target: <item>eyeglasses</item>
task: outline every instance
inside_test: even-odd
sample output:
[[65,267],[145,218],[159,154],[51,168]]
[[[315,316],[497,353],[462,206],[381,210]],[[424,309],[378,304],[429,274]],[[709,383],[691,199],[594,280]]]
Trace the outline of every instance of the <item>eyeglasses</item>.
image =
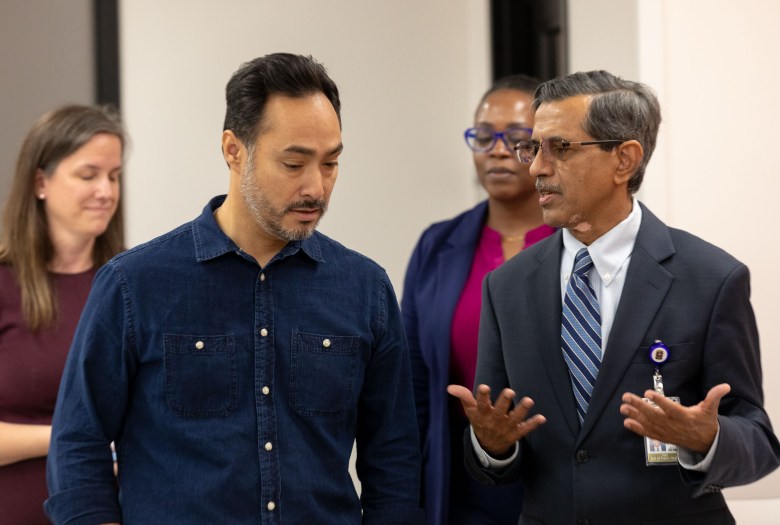
[[486,127],[475,127],[467,129],[464,133],[465,140],[469,148],[476,152],[483,153],[491,151],[494,147],[498,139],[501,139],[509,152],[516,143],[529,140],[533,130],[530,128],[518,127],[510,128],[502,132],[498,132]]
[[626,142],[625,140],[600,140],[573,142],[558,138],[548,138],[541,142],[533,140],[521,140],[516,142],[514,149],[517,157],[520,162],[526,164],[531,164],[534,160],[541,149],[544,156],[549,160],[562,160],[566,152],[571,149],[578,150],[583,146],[594,145],[604,145],[608,144],[617,145]]

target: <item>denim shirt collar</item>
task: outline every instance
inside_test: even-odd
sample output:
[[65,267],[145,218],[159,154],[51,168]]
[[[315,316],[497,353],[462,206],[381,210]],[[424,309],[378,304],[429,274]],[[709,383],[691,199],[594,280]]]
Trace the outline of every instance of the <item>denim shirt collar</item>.
[[[236,253],[243,254],[239,247],[223,232],[217,223],[213,213],[223,204],[227,195],[220,195],[211,199],[204,209],[200,216],[193,221],[193,235],[196,260],[201,263],[216,258],[228,253]],[[319,233],[315,231],[313,235],[302,241],[289,241],[284,248],[271,259],[270,264],[301,252],[314,261],[321,263],[325,263],[320,244]]]

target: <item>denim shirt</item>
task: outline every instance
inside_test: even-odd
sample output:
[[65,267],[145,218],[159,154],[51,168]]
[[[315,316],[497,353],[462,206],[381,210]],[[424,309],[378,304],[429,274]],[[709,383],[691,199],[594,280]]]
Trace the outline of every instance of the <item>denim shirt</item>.
[[[196,220],[114,258],[98,272],[68,356],[55,412],[47,475],[50,497],[44,506],[55,523],[73,525],[119,522],[126,524],[405,524],[418,522],[420,460],[408,352],[396,299],[386,273],[372,261],[317,232],[304,241],[288,243],[263,269],[219,229],[212,212],[224,201],[224,196],[213,199]],[[357,495],[347,466],[355,439],[362,496]],[[120,474],[114,480],[109,443],[115,440]]]

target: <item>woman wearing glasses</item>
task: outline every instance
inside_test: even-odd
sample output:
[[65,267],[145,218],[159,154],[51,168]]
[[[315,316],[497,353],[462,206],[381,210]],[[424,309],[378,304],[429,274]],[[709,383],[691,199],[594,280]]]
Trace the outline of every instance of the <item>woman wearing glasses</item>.
[[49,447],[52,417],[60,378],[75,328],[97,269],[124,246],[119,183],[125,134],[117,113],[102,108],[72,105],[59,108],[44,115],[33,125],[22,146],[5,211],[0,249],[0,522],[26,525],[51,523],[44,515],[43,503],[46,498],[45,465]]
[[487,200],[452,219],[431,225],[422,235],[413,253],[406,275],[402,304],[404,322],[410,347],[423,459],[423,497],[429,524],[516,525],[522,504],[522,488],[519,484],[491,487],[480,485],[467,474],[463,466],[463,435],[468,423],[456,399],[447,397],[446,386],[452,382],[472,387],[475,372],[482,280],[486,274],[523,249],[553,233],[554,229],[543,224],[538,199],[528,165],[519,163],[514,147],[518,142],[530,139],[533,123],[532,99],[538,80],[522,75],[515,75],[498,80],[485,94],[477,107],[474,126],[464,132],[465,141],[472,151],[478,179],[487,193]]

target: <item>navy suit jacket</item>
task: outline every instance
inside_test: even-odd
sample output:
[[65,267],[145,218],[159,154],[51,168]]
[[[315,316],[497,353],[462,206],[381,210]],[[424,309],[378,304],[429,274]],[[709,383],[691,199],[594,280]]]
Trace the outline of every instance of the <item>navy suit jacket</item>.
[[[499,483],[521,478],[526,492],[521,524],[553,523],[707,525],[735,523],[720,492],[721,487],[750,483],[778,467],[780,447],[764,410],[758,336],[750,298],[749,269],[717,247],[680,230],[669,228],[643,206],[641,223],[614,321],[586,417],[580,429],[568,370],[562,355],[560,339],[561,300],[560,265],[563,238],[560,231],[519,254],[487,276],[484,283],[476,384],[489,384],[494,396],[507,386],[535,401],[533,412],[545,415],[548,422],[520,441],[520,451],[514,463],[498,472],[482,468],[472,452],[466,455],[467,469],[484,483]],[[654,368],[648,358],[648,347],[660,339],[670,348],[670,358],[662,368],[666,395],[679,396],[683,405],[693,405],[703,400],[711,386],[728,382],[733,390],[722,400],[719,411],[720,435],[715,457],[707,473],[690,472],[678,466],[645,466],[644,439],[624,428],[619,408],[624,391],[640,394],[651,387]]]
[[422,235],[412,254],[407,270],[401,304],[404,325],[409,345],[423,463],[423,496],[428,523],[434,525],[445,523],[447,518],[450,471],[450,439],[447,386],[449,377],[451,342],[451,327],[454,311],[470,271],[476,248],[487,214],[487,201],[483,202],[452,219],[431,225]]

